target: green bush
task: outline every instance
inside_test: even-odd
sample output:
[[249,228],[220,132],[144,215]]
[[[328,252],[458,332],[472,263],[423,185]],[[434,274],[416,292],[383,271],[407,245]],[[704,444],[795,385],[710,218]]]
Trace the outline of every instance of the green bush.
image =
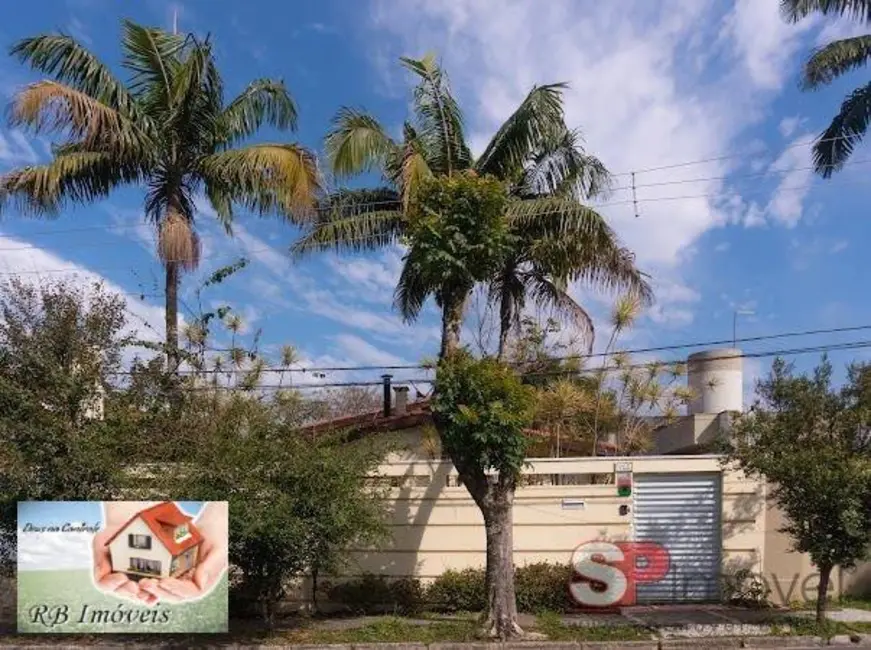
[[555,612],[565,612],[571,610],[574,606],[568,587],[572,574],[572,566],[544,562],[540,562],[516,568],[515,573],[515,585],[518,610],[523,612],[538,613],[546,611]]
[[465,611],[481,611],[486,608],[487,600],[484,569],[469,568],[461,571],[448,570],[434,580],[428,587],[426,591],[426,600],[429,607],[436,611],[452,612]]
[[[368,573],[358,579],[342,582],[326,589],[328,600],[357,615],[387,613],[415,616],[425,609],[441,612],[477,612],[486,609],[485,569],[481,568],[469,568],[461,571],[449,570],[438,577],[425,589],[417,578],[390,579]],[[530,613],[570,611],[574,606],[567,588],[573,571],[569,565],[541,562],[516,568],[515,582],[518,610]]]
[[354,614],[379,614],[387,612],[405,615],[413,615],[421,612],[424,604],[424,590],[419,580],[415,578],[405,578],[389,580],[383,576],[365,573],[361,578],[340,583],[329,588],[328,597],[331,602],[342,606]]

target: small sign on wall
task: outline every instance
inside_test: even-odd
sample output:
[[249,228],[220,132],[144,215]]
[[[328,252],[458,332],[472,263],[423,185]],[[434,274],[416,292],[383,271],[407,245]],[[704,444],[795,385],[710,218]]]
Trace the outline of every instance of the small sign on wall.
[[615,470],[615,483],[617,487],[617,493],[619,497],[627,497],[631,496],[632,484],[632,463],[626,462],[622,462],[620,463],[615,463],[614,472]]

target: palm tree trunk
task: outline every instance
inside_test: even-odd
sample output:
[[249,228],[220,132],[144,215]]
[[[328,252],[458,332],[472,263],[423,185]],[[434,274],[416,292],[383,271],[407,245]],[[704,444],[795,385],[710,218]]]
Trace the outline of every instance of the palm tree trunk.
[[178,326],[177,322],[178,312],[178,301],[179,267],[178,262],[169,260],[165,264],[165,322],[167,367],[170,372],[174,372],[178,364]]
[[511,326],[512,316],[512,309],[510,301],[507,297],[503,296],[500,301],[500,327],[497,357],[498,361],[503,361],[506,352],[507,344]]
[[442,312],[442,327],[441,346],[439,356],[440,359],[444,359],[452,355],[460,349],[460,333],[462,324],[465,302],[465,297],[461,299],[453,298],[445,300]]

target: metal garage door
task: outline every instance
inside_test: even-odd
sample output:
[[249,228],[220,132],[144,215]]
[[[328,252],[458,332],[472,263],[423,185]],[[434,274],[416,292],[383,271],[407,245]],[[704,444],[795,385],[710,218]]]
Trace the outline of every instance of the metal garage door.
[[633,478],[634,514],[634,539],[638,542],[653,542],[666,548],[669,555],[669,569],[664,579],[654,582],[637,584],[637,602],[642,603],[665,603],[715,601],[720,598],[719,579],[721,556],[721,475],[717,473],[636,475]]

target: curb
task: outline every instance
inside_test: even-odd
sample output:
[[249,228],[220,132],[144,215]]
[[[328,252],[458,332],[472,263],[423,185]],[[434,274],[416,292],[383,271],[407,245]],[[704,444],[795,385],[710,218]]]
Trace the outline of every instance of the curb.
[[[806,648],[830,646],[843,646],[858,650],[871,650],[871,635],[853,636],[840,635],[828,640],[818,637],[805,636],[763,637],[707,637],[672,639],[657,639],[633,641],[589,642],[574,642],[520,641],[500,643],[473,642],[467,643],[382,643],[283,645],[240,644],[234,643],[197,645],[196,648],[231,648],[235,650],[681,650],[685,648],[698,648],[702,650],[731,650],[737,648]],[[55,645],[47,643],[4,644],[0,637],[0,650],[46,649],[52,647],[61,650],[86,650],[92,648],[134,650],[149,650],[155,648],[176,648],[189,647],[176,642],[164,642],[128,644],[110,643],[71,644]]]

